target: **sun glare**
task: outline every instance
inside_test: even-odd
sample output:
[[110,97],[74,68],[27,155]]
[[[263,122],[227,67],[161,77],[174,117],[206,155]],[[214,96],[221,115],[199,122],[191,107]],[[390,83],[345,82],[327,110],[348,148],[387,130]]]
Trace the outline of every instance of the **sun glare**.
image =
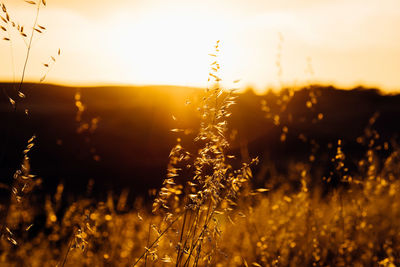
[[[221,40],[221,76],[229,88],[233,80],[242,79],[241,87],[252,86],[261,91],[269,87],[279,87],[280,79],[289,85],[306,83],[310,78],[303,79],[308,57],[312,58],[315,69],[315,82],[348,87],[361,83],[367,86],[379,86],[385,89],[395,89],[400,81],[397,72],[399,61],[394,60],[400,52],[397,46],[399,39],[393,27],[386,25],[400,25],[397,9],[386,5],[378,5],[370,2],[360,6],[357,0],[353,0],[348,4],[330,1],[325,3],[307,2],[305,6],[292,3],[275,4],[253,0],[250,4],[242,0],[234,1],[188,1],[172,0],[168,1],[152,0],[140,3],[118,0],[110,6],[107,1],[99,0],[94,7],[89,2],[81,5],[78,1],[53,0],[41,14],[39,23],[47,25],[47,30],[41,38],[47,41],[35,40],[33,45],[34,55],[29,66],[28,80],[38,81],[42,74],[42,66],[49,52],[56,51],[60,46],[64,55],[46,81],[74,85],[103,84],[162,84],[205,87],[210,61],[208,56],[216,40]],[[26,28],[32,23],[32,6],[23,1],[9,1],[14,15],[22,17]],[[11,64],[8,44],[2,43],[0,57]],[[2,64],[0,75],[2,80],[12,80],[12,72]],[[22,62],[20,53],[15,53],[16,68],[18,73]],[[277,54],[284,74],[278,78]],[[285,37],[279,51],[279,32]],[[22,44],[13,44],[16,52],[24,48]],[[350,7],[360,7],[354,13]],[[337,14],[341,19],[337,20],[333,14]],[[391,6],[398,7],[397,1]]]
[[139,23],[135,23],[129,14],[120,14],[114,19],[112,28],[115,33],[115,39],[110,40],[109,47],[115,47],[111,50],[115,57],[120,59],[123,68],[129,70],[125,82],[129,83],[194,85],[201,86],[207,79],[209,60],[207,54],[212,51],[212,45],[219,39],[224,36],[229,26],[222,16],[216,17],[206,12],[200,11],[194,14],[178,12],[155,11],[143,18],[139,18]]

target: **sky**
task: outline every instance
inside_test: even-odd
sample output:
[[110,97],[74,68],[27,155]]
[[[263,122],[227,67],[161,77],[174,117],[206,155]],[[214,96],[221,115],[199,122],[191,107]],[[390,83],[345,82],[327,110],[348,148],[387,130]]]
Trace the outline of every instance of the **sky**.
[[[240,80],[239,87],[253,86],[260,92],[268,87],[297,86],[311,82],[348,87],[363,85],[393,91],[400,88],[400,0],[392,0],[200,0],[47,0],[47,5],[40,10],[38,23],[46,28],[43,34],[35,34],[26,73],[27,81],[38,81],[46,73],[46,82],[71,85],[132,84],[136,85],[163,84],[206,87],[210,60],[215,42],[220,39],[221,77],[227,87],[233,86],[233,80]],[[12,43],[0,40],[0,81],[20,80],[27,46],[20,37],[10,31]],[[11,17],[23,25],[27,34],[32,27],[35,17],[35,7],[22,0],[1,0],[6,6]],[[7,37],[7,32],[1,31],[0,38]],[[53,63],[49,69],[42,64]],[[62,55],[56,56],[59,48]],[[57,61],[52,63],[51,56]]]

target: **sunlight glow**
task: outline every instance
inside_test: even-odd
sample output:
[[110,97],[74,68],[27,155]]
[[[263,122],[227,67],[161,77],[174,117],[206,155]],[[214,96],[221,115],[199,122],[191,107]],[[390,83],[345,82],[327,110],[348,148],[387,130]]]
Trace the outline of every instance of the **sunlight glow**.
[[[205,87],[210,63],[208,55],[217,40],[221,40],[221,76],[228,85],[234,80],[242,79],[241,87],[254,86],[259,90],[279,86],[281,80],[286,85],[302,84],[311,79],[304,74],[308,58],[312,58],[315,74],[311,80],[325,84],[333,83],[339,86],[351,86],[362,84],[369,86],[380,86],[392,90],[400,87],[400,61],[395,59],[400,56],[400,35],[395,31],[400,25],[400,1],[388,0],[381,4],[371,1],[352,0],[348,1],[318,1],[310,0],[301,5],[294,0],[288,0],[276,3],[255,0],[247,1],[242,0],[234,1],[223,0],[213,1],[151,0],[143,2],[135,2],[124,0],[113,1],[112,6],[105,0],[76,1],[49,0],[48,6],[40,12],[40,23],[48,28],[43,35],[35,37],[32,57],[28,65],[27,80],[38,81],[43,73],[42,64],[60,47],[64,54],[49,74],[46,81],[73,85],[98,84],[163,84]],[[28,27],[32,24],[34,11],[31,6],[22,1],[5,0],[12,14]],[[0,80],[12,80],[11,58],[9,44],[0,41],[0,57],[4,63],[0,67]],[[16,73],[20,73],[24,55],[24,43],[13,43]],[[277,76],[278,53],[283,76]],[[280,33],[284,38],[278,49]]]

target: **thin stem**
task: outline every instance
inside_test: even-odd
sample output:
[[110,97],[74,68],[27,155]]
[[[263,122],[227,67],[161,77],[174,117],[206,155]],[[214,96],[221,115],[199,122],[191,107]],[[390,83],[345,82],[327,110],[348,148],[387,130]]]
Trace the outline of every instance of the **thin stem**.
[[205,231],[208,227],[209,222],[210,222],[213,215],[215,208],[211,213],[211,205],[212,201],[210,199],[209,205],[207,210],[206,223],[203,228],[203,232],[201,234],[198,239],[199,242],[200,240],[200,244],[198,245],[197,254],[194,264],[196,266],[198,265],[198,261],[200,257],[201,249],[203,242],[203,236],[202,236],[205,232]]
[[201,248],[202,244],[202,242],[201,242],[198,247],[197,251],[198,251],[197,255],[195,259],[194,266],[196,267],[198,266],[198,262],[200,257]]
[[[187,215],[188,210],[186,208],[184,218],[181,229],[180,239],[178,245],[178,249],[176,261],[176,266],[178,266],[180,255],[181,248],[182,244],[183,235],[185,227]],[[183,254],[183,250],[182,248],[182,252]]]
[[[31,34],[29,42],[27,49],[27,53],[25,59],[21,80],[18,89],[18,91],[21,91],[22,85],[24,81],[26,70],[27,65],[31,49],[32,45],[32,41],[35,33],[35,27],[36,27],[39,15],[41,1],[39,1],[37,5],[36,14],[35,20],[33,25]],[[16,105],[15,108],[16,110]]]
[[[147,240],[146,245],[147,248],[149,245],[150,240],[151,230],[152,221],[150,221],[148,232]],[[147,258],[148,254],[146,254],[145,259],[145,267],[147,263]]]
[[[190,262],[190,258],[193,252],[196,248],[197,247],[197,243],[201,240],[205,232],[205,231],[208,227],[208,225],[211,220],[211,219],[213,216],[215,210],[214,208],[211,212],[211,200],[210,200],[208,208],[206,217],[204,221],[204,226],[203,224],[202,230],[199,235],[195,240],[193,245],[191,246],[191,250],[187,259],[184,265],[184,266],[188,266]],[[200,245],[201,247],[201,243],[202,243],[201,241]],[[197,252],[200,253],[201,251]]]
[[147,255],[149,249],[153,247],[157,242],[169,229],[182,215],[182,212],[177,218],[170,223],[167,227],[153,242],[147,249],[136,261],[133,265],[134,266],[136,266],[141,259],[146,255]]
[[190,258],[192,254],[195,247],[196,241],[196,235],[198,228],[198,224],[199,226],[202,216],[202,210],[199,208],[198,207],[196,217],[193,229],[193,231],[189,237],[188,240],[192,240],[191,241],[188,258],[186,260],[183,266],[185,266],[190,263]]
[[[176,266],[179,266],[179,264],[181,261],[183,257],[184,252],[184,248],[185,248],[189,240],[194,237],[196,232],[197,228],[196,229],[198,223],[199,217],[199,211],[197,210],[194,220],[193,224],[192,221],[192,216],[193,218],[192,212],[190,216],[189,223],[190,227],[188,233],[187,233],[185,241],[183,245],[183,249]],[[192,243],[193,245],[193,242]]]
[[67,260],[67,258],[71,249],[75,234],[75,230],[74,230],[69,242],[68,248],[64,256],[63,261],[61,267],[65,267],[64,266]]
[[[41,1],[39,1],[37,5],[36,14],[32,31],[30,38],[29,44],[27,49],[27,53],[25,59],[24,66],[21,79],[20,82],[18,91],[20,92],[21,90],[25,75],[27,65],[30,53],[31,47],[32,42],[35,30],[34,30],[37,24],[38,19],[39,15]],[[9,207],[11,204],[12,191],[10,189],[10,198],[9,196],[10,201],[7,206],[6,209],[1,228],[0,236],[2,236],[5,228],[6,226],[9,209]],[[0,158],[0,160],[3,160],[5,156],[7,148],[7,143],[6,141],[5,146],[5,147],[2,154]],[[8,140],[9,136],[10,128],[8,123],[6,133],[6,140]],[[17,110],[17,101],[13,106],[13,114],[15,114]],[[8,95],[3,87],[3,92],[5,92],[7,96],[9,96]]]
[[[14,53],[12,40],[9,30],[8,30],[7,32],[9,40],[10,45],[11,59],[12,68],[13,74],[13,88],[15,91],[15,80],[16,82],[15,75],[16,77],[15,64]],[[9,29],[8,24],[7,25],[8,29]]]

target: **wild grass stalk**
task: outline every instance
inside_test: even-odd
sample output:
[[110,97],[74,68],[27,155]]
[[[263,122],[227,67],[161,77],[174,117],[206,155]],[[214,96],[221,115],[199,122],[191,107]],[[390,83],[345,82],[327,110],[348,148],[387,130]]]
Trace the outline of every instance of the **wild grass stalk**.
[[[17,97],[21,98],[25,98],[25,95],[22,91],[22,84],[23,86],[27,66],[29,59],[32,46],[32,42],[35,32],[37,25],[38,18],[41,5],[46,5],[45,0],[41,0],[37,2],[32,2],[28,4],[36,4],[36,12],[32,29],[27,47],[24,63],[18,88],[18,90],[16,93]],[[7,8],[4,3],[1,3],[1,10],[4,16],[5,17],[1,16],[2,22],[6,24],[6,27],[1,26],[2,30],[7,32],[8,36],[2,39],[11,43],[10,44],[12,47],[12,39],[10,33],[11,28],[16,28],[16,29],[22,38],[28,38],[24,31],[24,27],[19,24],[12,19],[9,14]],[[18,202],[20,202],[19,196],[17,194],[16,190],[18,183],[18,179],[20,176],[18,170],[14,176],[15,181],[10,192],[9,203],[6,204],[5,213],[1,222],[1,237],[5,232],[8,215],[14,194]],[[29,168],[27,167],[29,164],[29,159],[27,156],[27,154],[33,145],[34,136],[28,142],[28,146],[22,155],[24,155],[23,162],[21,166],[23,170],[19,170],[20,173],[24,173],[21,179],[32,179],[29,173]],[[5,89],[3,89],[13,108],[14,117],[17,111],[17,105],[18,101],[11,98],[5,91]],[[0,159],[3,160],[7,150],[8,142],[7,144],[8,136],[10,133],[10,124],[7,124],[6,127],[7,128],[6,133],[7,133],[5,146],[3,149],[3,155]],[[12,50],[12,61],[13,73],[15,73],[14,66],[14,56]],[[27,182],[21,190],[24,191]]]
[[[162,208],[165,212],[165,221],[174,218],[167,229],[179,220],[180,226],[179,238],[176,244],[175,266],[196,266],[201,262],[212,263],[212,255],[217,252],[217,247],[209,242],[204,245],[204,240],[216,240],[220,232],[215,214],[222,214],[232,208],[228,206],[233,205],[239,194],[242,184],[246,183],[251,176],[250,166],[256,163],[256,158],[249,163],[243,163],[242,168],[235,170],[226,160],[231,157],[226,153],[229,143],[225,136],[227,131],[227,119],[231,114],[228,108],[235,103],[235,97],[232,90],[228,92],[221,88],[219,73],[220,66],[218,61],[219,41],[215,44],[215,53],[209,55],[213,58],[209,75],[209,82],[213,85],[205,90],[199,110],[201,119],[199,132],[195,140],[200,146],[195,158],[178,143],[171,151],[167,177],[153,205],[153,213]],[[179,173],[182,169],[177,166],[183,162],[193,174],[192,178],[180,184],[176,183]],[[150,248],[136,260],[135,265],[142,259]],[[151,247],[161,238],[161,234],[152,244]],[[165,229],[162,234],[166,233]]]

